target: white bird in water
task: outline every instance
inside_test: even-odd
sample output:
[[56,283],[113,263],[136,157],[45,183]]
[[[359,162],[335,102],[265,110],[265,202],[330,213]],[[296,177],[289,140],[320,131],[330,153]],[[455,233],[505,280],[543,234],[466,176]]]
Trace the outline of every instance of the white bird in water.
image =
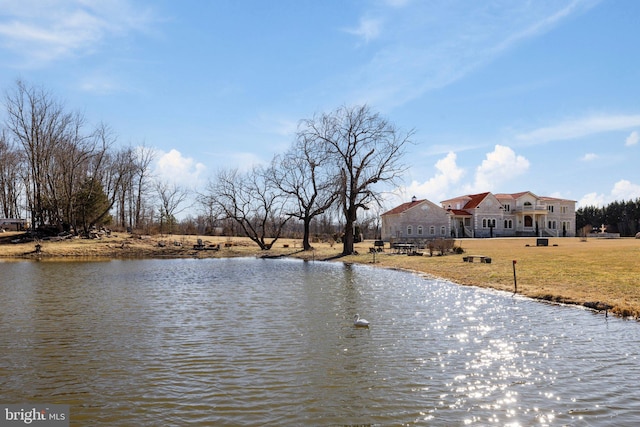
[[368,328],[369,327],[369,323],[367,320],[363,319],[361,319],[359,314],[355,314],[354,319],[354,326],[359,327],[364,327]]

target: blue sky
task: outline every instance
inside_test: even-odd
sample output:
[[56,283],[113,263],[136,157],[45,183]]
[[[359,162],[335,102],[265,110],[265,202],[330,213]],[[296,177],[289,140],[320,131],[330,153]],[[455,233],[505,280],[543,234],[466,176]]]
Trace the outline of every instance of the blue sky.
[[640,2],[633,0],[440,1],[404,0],[145,1],[123,0],[0,0],[0,90],[11,90],[17,78],[46,88],[73,111],[82,111],[90,124],[107,123],[123,145],[145,145],[157,149],[156,175],[161,178],[201,189],[220,167],[247,168],[255,163],[266,163],[292,143],[298,121],[343,105],[368,104],[402,129],[416,131],[405,161],[409,167],[399,198],[389,198],[387,208],[414,195],[437,202],[463,194],[491,191],[496,193],[530,191],[540,195],[573,199],[581,206],[640,198],[640,25]]

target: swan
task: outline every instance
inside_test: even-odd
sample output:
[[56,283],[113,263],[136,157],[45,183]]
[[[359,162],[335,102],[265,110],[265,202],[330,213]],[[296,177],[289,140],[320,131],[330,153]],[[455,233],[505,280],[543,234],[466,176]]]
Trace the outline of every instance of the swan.
[[354,319],[354,326],[359,327],[364,327],[368,328],[369,327],[369,323],[367,320],[363,319],[361,319],[359,314],[355,314]]

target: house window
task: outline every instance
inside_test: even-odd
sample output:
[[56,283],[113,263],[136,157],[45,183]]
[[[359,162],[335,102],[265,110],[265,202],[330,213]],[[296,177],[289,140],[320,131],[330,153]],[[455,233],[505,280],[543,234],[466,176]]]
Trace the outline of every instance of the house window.
[[496,221],[495,218],[483,218],[482,225],[483,228],[489,228],[494,227],[494,229],[496,225]]
[[554,206],[552,205],[548,205],[547,210],[548,208],[548,212],[553,213],[554,211]]
[[504,204],[504,211],[506,212],[510,212],[510,204],[506,204],[505,206]]
[[423,226],[419,225],[417,228],[417,234],[419,235],[423,235]]
[[407,227],[407,235],[411,235],[412,233],[412,226],[410,225],[408,226]]
[[550,229],[554,229],[555,231],[556,227],[556,221],[548,221],[548,228]]
[[504,228],[507,229],[512,229],[513,227],[513,223],[511,219],[506,219],[508,220],[504,220]]
[[430,226],[429,230],[429,234],[431,235],[435,235],[436,234],[435,227],[436,226]]
[[446,228],[445,226],[441,226],[440,230],[440,234],[443,236],[447,235],[446,234]]
[[560,211],[563,215],[564,214],[568,213],[568,207],[566,206],[562,206],[560,207]]

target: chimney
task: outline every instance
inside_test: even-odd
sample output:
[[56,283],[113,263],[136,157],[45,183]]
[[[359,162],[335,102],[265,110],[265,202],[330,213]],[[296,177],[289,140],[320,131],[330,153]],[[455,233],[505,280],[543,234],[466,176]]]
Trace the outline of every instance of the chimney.
[[417,201],[417,200],[416,196],[413,196],[411,200],[412,202],[412,203]]

